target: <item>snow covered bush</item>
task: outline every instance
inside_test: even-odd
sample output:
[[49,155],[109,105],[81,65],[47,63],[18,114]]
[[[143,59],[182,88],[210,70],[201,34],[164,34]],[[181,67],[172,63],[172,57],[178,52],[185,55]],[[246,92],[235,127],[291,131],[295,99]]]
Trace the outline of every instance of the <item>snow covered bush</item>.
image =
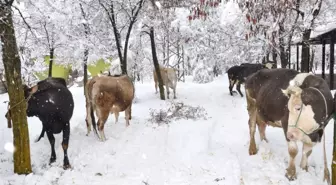
[[193,75],[193,82],[200,83],[209,83],[209,82],[213,81],[214,77],[213,73],[208,67],[203,64],[199,64],[194,70]]
[[199,106],[195,107],[188,105],[186,105],[182,102],[171,102],[171,104],[166,109],[162,109],[158,110],[150,109],[150,117],[149,121],[153,123],[161,124],[163,123],[167,124],[174,120],[186,119],[190,119],[195,120],[202,119],[207,120],[207,114],[206,110],[202,107]]

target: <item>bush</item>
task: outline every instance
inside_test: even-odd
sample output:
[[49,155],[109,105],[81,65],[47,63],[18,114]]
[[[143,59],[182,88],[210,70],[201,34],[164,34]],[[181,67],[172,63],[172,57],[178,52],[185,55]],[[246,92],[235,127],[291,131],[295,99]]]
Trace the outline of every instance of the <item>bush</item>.
[[158,110],[150,109],[150,117],[149,121],[159,124],[159,125],[163,123],[167,124],[171,122],[171,121],[183,119],[190,119],[195,120],[202,119],[206,120],[207,118],[207,114],[206,110],[202,107],[199,106],[195,107],[190,106],[185,104],[181,102],[171,102],[170,106],[167,108]]
[[200,83],[208,83],[212,81],[213,81],[214,77],[213,72],[207,67],[203,64],[199,64],[195,69],[193,73],[193,82]]

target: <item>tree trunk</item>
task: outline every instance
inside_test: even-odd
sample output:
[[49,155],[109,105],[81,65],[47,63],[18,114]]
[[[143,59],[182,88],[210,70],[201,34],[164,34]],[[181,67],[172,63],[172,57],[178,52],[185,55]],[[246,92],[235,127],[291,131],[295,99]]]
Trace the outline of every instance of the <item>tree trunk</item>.
[[290,49],[292,40],[296,26],[298,19],[300,15],[300,11],[299,10],[300,6],[300,2],[302,1],[298,0],[296,2],[297,15],[296,15],[294,23],[291,26],[291,30],[289,32],[287,42],[286,55],[286,59],[289,63],[290,59]]
[[150,27],[150,36],[152,52],[153,61],[155,70],[157,75],[159,86],[160,94],[160,98],[161,100],[165,100],[165,97],[163,85],[163,80],[160,71],[160,69],[156,53],[155,39],[154,34],[154,28],[152,27]]
[[48,77],[52,77],[52,68],[54,57],[54,50],[56,49],[52,48],[51,47],[50,52],[49,66],[49,70]]
[[280,24],[279,25],[279,42],[280,54],[280,58],[281,68],[286,68],[288,64],[288,57],[285,56],[289,56],[285,54],[285,48],[284,37],[283,37],[285,33],[285,30],[283,22]]
[[312,71],[314,62],[315,51],[313,47],[311,51],[312,52],[311,55],[309,63],[309,71]]
[[120,34],[117,28],[115,17],[114,6],[113,7],[113,2],[111,2],[110,11],[110,21],[113,28],[113,30],[115,38],[118,54],[120,62],[121,70],[122,70],[122,74],[127,74],[127,69],[125,72],[125,68],[124,57],[126,57],[125,55],[123,58],[122,53],[121,37]]
[[[332,175],[331,173],[332,178],[331,176],[332,185],[336,185],[336,123],[335,119],[336,120],[334,116],[334,129],[333,144],[334,142],[333,147],[333,156],[331,164]],[[335,97],[334,100],[335,102]]]
[[84,73],[83,82],[84,92],[84,96],[85,94],[86,89],[85,87],[88,80],[88,75],[87,66],[87,62],[88,58],[89,50],[86,48],[84,52],[84,63],[83,67]]
[[[86,88],[85,87],[88,80],[87,65],[88,58],[89,52],[89,50],[86,44],[84,52],[84,58],[83,63],[84,63],[83,67],[84,75],[83,80],[84,94],[84,96],[86,92]],[[90,28],[89,26],[86,22],[84,23],[83,24],[85,36],[85,37],[88,41],[89,32],[90,34]],[[81,10],[82,15],[85,20],[87,20],[87,17],[85,12],[81,3],[79,3]]]
[[310,51],[310,46],[308,42],[310,37],[311,31],[311,29],[308,29],[304,31],[303,36],[302,42],[303,42],[302,46],[301,59],[301,72],[309,72],[309,67]]
[[21,69],[21,63],[18,52],[14,28],[12,17],[11,4],[4,5],[2,4],[0,8],[0,17],[3,21],[0,21],[0,26],[1,40],[3,44],[2,47],[3,61],[4,65],[9,97],[11,109],[11,119],[13,123],[13,141],[15,150],[14,153],[14,173],[21,174],[28,174],[32,172],[31,166],[30,155],[30,147],[29,136],[26,112],[26,104],[24,100],[24,95],[22,86]]
[[[142,7],[143,3],[144,0],[140,0],[139,3],[140,4],[132,9],[132,14],[132,15],[129,27],[128,28],[125,40],[124,51],[123,59],[123,64],[121,66],[122,74],[127,74],[127,58],[128,44],[130,36],[133,26],[137,19],[137,17]],[[134,16],[133,14],[134,10],[133,12],[134,9],[135,11]]]
[[301,60],[301,72],[309,72],[309,62],[310,52],[308,40],[310,39],[311,29],[314,24],[314,22],[320,11],[322,3],[322,0],[317,0],[314,6],[313,7],[312,13],[313,17],[310,23],[310,27],[305,29],[304,28],[302,41],[303,43],[302,47]]

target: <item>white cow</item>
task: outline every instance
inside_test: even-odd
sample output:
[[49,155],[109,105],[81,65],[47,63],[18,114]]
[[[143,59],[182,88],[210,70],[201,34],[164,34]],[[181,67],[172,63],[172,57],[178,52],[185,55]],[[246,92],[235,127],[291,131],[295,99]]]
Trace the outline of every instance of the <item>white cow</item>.
[[[160,67],[160,72],[162,77],[163,83],[164,86],[166,87],[167,97],[169,100],[169,88],[173,89],[174,97],[175,100],[176,98],[176,90],[177,80],[176,69],[172,68],[168,68],[161,66]],[[156,93],[158,92],[157,90],[158,84],[158,80],[155,69],[154,68],[153,73]]]

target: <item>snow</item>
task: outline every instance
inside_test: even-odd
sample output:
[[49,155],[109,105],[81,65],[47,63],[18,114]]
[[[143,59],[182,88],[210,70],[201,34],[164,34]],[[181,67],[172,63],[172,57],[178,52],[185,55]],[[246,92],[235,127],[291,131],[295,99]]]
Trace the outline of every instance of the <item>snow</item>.
[[[7,143],[12,143],[12,131],[6,127],[4,115],[0,116],[0,147],[0,171],[0,185],[8,184],[15,185],[23,184],[28,185],[66,184],[79,185],[88,184],[93,185],[116,184],[138,185],[142,184],[157,185],[185,185],[189,184],[200,185],[225,185],[264,185],[268,184],[279,185],[323,185],[323,156],[321,143],[314,147],[313,152],[308,162],[310,171],[306,172],[299,168],[301,153],[297,155],[296,162],[298,179],[290,183],[284,175],[286,171],[288,160],[287,144],[282,130],[278,128],[268,127],[266,133],[269,143],[260,142],[258,131],[256,133],[256,140],[259,150],[257,155],[248,156],[249,133],[246,100],[237,95],[233,97],[229,96],[227,75],[224,75],[207,84],[194,84],[191,77],[186,78],[186,83],[178,82],[176,100],[159,101],[159,95],[155,93],[153,82],[135,83],[138,101],[133,105],[132,116],[129,127],[125,127],[124,113],[120,114],[119,121],[116,125],[111,114],[105,126],[105,134],[108,140],[104,143],[97,140],[92,133],[86,137],[85,110],[85,101],[82,88],[76,87],[70,88],[75,100],[75,108],[71,123],[71,133],[68,154],[73,169],[64,171],[62,167],[63,163],[63,151],[61,145],[61,134],[55,135],[57,160],[52,166],[48,165],[50,154],[50,146],[46,136],[37,143],[32,142],[40,134],[42,127],[37,117],[29,118],[29,130],[31,145],[31,158],[33,173],[26,176],[13,174],[13,168],[11,148]],[[181,101],[188,105],[205,107],[209,118],[205,120],[180,120],[158,126],[158,124],[149,122],[149,109],[156,109],[165,108],[172,101]],[[331,164],[333,124],[329,123],[326,129],[326,142],[328,166]],[[7,95],[0,95],[0,102],[8,99]],[[6,104],[1,104],[0,107],[5,115]]]

